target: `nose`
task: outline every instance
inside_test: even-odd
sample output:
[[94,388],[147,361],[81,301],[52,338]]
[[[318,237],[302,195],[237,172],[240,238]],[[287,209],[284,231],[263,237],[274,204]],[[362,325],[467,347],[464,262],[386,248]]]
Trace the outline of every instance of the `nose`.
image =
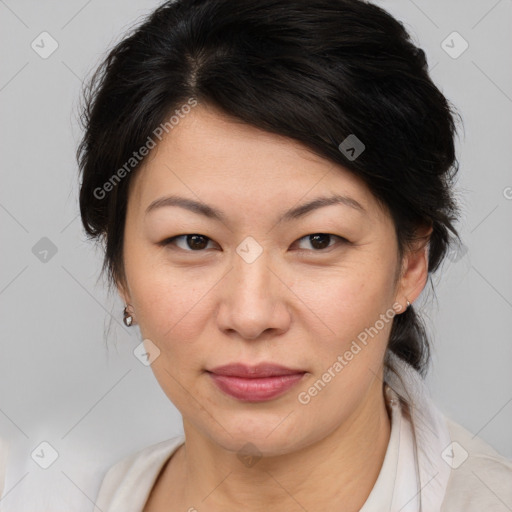
[[261,339],[266,333],[268,336],[281,334],[287,331],[291,322],[288,300],[292,292],[287,287],[283,278],[271,265],[264,252],[256,260],[249,263],[239,256],[235,255],[232,269],[227,274],[221,288],[221,293],[216,318],[219,329],[232,336],[235,332],[242,338],[249,340]]

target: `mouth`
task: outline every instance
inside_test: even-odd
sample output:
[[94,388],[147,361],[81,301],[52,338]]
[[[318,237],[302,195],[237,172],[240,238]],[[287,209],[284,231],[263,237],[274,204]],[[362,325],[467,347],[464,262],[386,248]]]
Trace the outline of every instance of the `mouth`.
[[223,392],[228,395],[241,401],[252,402],[261,402],[276,398],[284,394],[301,381],[306,373],[306,370],[294,369],[269,363],[263,363],[256,366],[252,366],[236,363],[215,368],[207,371],[215,385]]

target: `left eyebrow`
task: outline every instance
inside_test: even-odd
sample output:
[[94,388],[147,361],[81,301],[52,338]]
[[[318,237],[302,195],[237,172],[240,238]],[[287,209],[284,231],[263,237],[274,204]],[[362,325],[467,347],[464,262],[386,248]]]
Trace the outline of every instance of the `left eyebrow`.
[[[212,219],[225,223],[227,219],[225,212],[212,206],[185,197],[174,195],[158,198],[148,206],[145,212],[146,215],[150,212],[159,208],[173,206],[180,207]],[[336,204],[344,205],[354,209],[364,214],[368,214],[365,209],[358,201],[350,197],[341,195],[335,195],[328,197],[318,197],[307,203],[298,206],[289,210],[282,215],[279,221],[283,221],[288,222],[304,216],[317,209]]]
[[289,210],[281,217],[280,221],[289,221],[294,220],[320,208],[336,204],[347,206],[356,210],[364,214],[367,214],[365,208],[356,200],[350,197],[341,195],[335,195],[328,197],[319,197],[309,202]]

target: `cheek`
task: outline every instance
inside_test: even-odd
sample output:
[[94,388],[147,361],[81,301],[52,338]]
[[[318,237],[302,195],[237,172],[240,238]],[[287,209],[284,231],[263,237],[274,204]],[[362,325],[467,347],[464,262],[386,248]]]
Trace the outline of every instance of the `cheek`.
[[[312,358],[312,367],[315,372],[299,391],[298,401],[300,405],[300,410],[308,413],[308,417],[323,417],[325,422],[323,428],[327,431],[345,420],[350,412],[355,410],[361,404],[380,373],[394,316],[391,273],[382,270],[371,275],[351,269],[351,271],[321,281],[323,293],[308,293],[308,281],[302,280],[302,291],[297,284],[297,294],[308,298],[303,300],[316,315],[308,314],[311,330],[311,344],[309,348]],[[316,428],[312,421],[309,426],[312,430]]]
[[317,273],[313,276],[303,275],[294,285],[293,290],[309,309],[308,317],[315,318],[316,331],[326,340],[339,339],[338,344],[348,343],[366,328],[374,325],[377,320],[390,309],[394,301],[392,272],[382,267],[371,269],[363,265],[359,267],[353,266],[330,272]]
[[144,337],[154,340],[157,345],[162,345],[161,349],[172,350],[174,340],[185,347],[198,338],[209,316],[206,311],[210,296],[223,274],[219,271],[213,271],[205,267],[201,269],[174,268],[161,262],[149,264],[140,257],[139,263],[134,259],[131,266],[127,266],[127,272],[138,324]]
[[[304,277],[294,285],[294,291],[302,298],[314,315],[304,309],[311,332],[312,345],[310,349],[314,357],[314,376],[303,390],[312,401],[312,408],[318,408],[328,415],[330,406],[341,398],[348,409],[355,407],[381,369],[395,313],[392,307],[394,302],[393,290],[394,286],[392,269],[381,263],[377,265],[371,265],[363,258],[359,258],[358,264],[348,265],[333,272],[322,275],[317,273],[315,280]],[[307,391],[314,382],[320,391],[318,398],[313,398],[316,389],[311,389],[312,395]]]
[[134,279],[132,288],[136,303],[137,319],[143,339],[149,339],[157,346],[160,353],[151,366],[153,372],[160,386],[177,408],[184,411],[191,406],[189,393],[194,389],[196,378],[202,367],[201,362],[202,352],[197,346],[209,317],[205,310],[208,289],[213,285],[208,280],[201,285],[193,285],[194,280],[188,279],[178,272],[156,272],[153,268],[153,272],[147,272],[138,279]]

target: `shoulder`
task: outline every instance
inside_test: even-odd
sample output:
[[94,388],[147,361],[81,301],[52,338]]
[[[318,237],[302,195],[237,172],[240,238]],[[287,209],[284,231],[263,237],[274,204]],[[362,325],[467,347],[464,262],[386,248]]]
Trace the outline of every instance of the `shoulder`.
[[443,505],[442,511],[450,511],[462,510],[469,512],[485,510],[495,512],[506,512],[512,510],[512,460],[501,455],[490,445],[472,434],[462,426],[449,418],[445,418],[452,442],[443,453],[443,458],[452,468]]
[[94,512],[100,511],[107,512],[115,504],[122,504],[126,494],[138,495],[149,492],[163,464],[185,440],[185,436],[181,435],[151,445],[127,455],[112,465],[104,475],[96,500]]

